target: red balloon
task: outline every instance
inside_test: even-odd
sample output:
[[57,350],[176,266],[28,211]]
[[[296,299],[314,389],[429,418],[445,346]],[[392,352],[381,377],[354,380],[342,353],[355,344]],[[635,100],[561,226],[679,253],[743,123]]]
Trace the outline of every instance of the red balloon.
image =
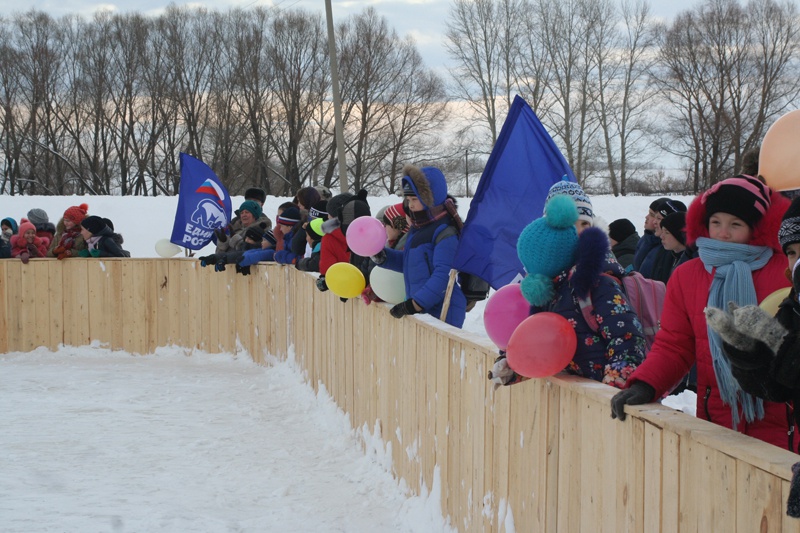
[[508,365],[517,373],[528,378],[538,378],[551,376],[563,370],[573,358],[577,345],[577,338],[573,327],[563,316],[551,312],[539,312],[527,318],[514,330],[508,343],[507,354]]

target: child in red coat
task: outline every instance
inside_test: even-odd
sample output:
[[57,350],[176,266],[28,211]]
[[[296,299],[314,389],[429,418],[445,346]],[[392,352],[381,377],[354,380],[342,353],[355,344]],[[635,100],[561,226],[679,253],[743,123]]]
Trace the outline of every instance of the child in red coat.
[[43,239],[36,235],[36,228],[31,222],[23,218],[19,226],[19,230],[17,235],[13,235],[10,240],[12,257],[19,257],[26,265],[31,257],[45,257],[47,251],[47,247]]

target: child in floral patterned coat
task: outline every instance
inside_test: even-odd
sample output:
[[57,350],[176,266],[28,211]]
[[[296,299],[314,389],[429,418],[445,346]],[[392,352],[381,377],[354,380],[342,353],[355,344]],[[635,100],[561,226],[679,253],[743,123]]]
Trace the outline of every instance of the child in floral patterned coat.
[[[578,217],[578,211],[572,199],[566,196],[555,196],[547,203],[545,216],[529,224],[520,235],[517,246],[518,254],[528,274],[522,283],[522,293],[532,306],[532,313],[544,311],[554,312],[566,318],[573,327],[577,338],[576,352],[565,371],[619,388],[624,386],[628,377],[644,359],[645,341],[640,322],[627,301],[617,278],[604,272],[608,267],[609,240],[600,228],[585,228],[579,236],[574,225]],[[503,353],[492,370],[493,381],[500,384],[509,384],[521,380],[514,374],[510,374]],[[597,325],[596,329],[587,322],[583,310],[586,306]],[[621,278],[625,271],[617,264]]]

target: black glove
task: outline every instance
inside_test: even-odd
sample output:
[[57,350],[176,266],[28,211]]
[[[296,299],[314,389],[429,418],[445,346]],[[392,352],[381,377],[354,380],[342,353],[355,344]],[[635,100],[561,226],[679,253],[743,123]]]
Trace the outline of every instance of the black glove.
[[345,303],[349,300],[347,298],[341,297],[339,298],[341,302]]
[[241,266],[237,263],[235,267],[236,268],[236,272],[246,276],[246,275],[250,275],[251,271],[250,270],[250,266]]
[[206,256],[202,256],[198,258],[202,267],[206,267],[210,264],[215,264],[217,261],[217,256],[214,254],[213,254]]
[[374,255],[369,258],[377,265],[381,265],[386,262],[387,258],[387,254],[386,254],[385,250],[381,250],[381,251]]
[[215,265],[215,271],[218,272],[222,272],[226,270],[226,260],[223,256],[223,258],[218,258],[218,259]]
[[770,365],[775,355],[763,342],[756,340],[754,348],[750,350],[739,349],[723,341],[722,346],[724,355],[728,360],[732,366],[744,370],[752,370]]
[[417,311],[414,305],[413,299],[409,299],[396,305],[391,308],[390,313],[392,316],[399,319],[406,315],[413,315],[422,311]]
[[214,234],[216,235],[217,239],[217,241],[223,243],[227,241],[228,237],[223,228],[219,228],[214,230]]
[[316,286],[319,291],[324,292],[328,290],[330,290],[329,289],[326,283],[325,278],[323,275],[316,280]]
[[627,389],[621,391],[614,396],[611,401],[612,418],[619,418],[620,421],[624,421],[626,417],[624,410],[624,405],[638,405],[653,402],[655,395],[655,389],[645,382],[637,381]]

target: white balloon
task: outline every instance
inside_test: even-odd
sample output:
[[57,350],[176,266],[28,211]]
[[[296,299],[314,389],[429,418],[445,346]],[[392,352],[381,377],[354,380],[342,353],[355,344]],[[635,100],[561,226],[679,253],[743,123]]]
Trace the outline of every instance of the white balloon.
[[397,272],[377,266],[370,272],[370,284],[376,295],[384,301],[391,304],[397,304],[406,300],[404,277],[402,272]]
[[171,243],[169,239],[161,239],[155,243],[155,250],[158,255],[165,258],[173,257],[174,256],[181,252],[181,247],[172,243]]

